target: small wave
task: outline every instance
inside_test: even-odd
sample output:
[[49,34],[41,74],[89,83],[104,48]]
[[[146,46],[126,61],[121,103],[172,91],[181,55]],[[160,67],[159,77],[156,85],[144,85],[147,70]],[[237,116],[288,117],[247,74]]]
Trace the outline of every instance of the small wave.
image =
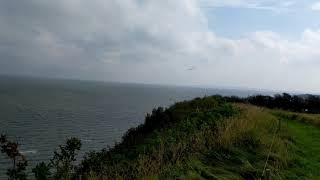
[[36,150],[29,150],[25,151],[21,151],[21,154],[37,154],[38,151]]

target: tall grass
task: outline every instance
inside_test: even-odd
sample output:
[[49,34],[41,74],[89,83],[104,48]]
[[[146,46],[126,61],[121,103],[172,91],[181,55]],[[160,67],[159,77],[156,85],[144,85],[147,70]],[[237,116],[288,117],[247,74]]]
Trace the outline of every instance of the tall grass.
[[318,127],[320,127],[320,115],[318,114],[314,114],[300,113],[290,112],[281,110],[272,111],[274,112],[273,113],[280,118],[294,120],[301,122],[310,124],[314,125]]
[[[259,178],[262,173],[267,156],[271,156],[266,166],[271,169],[274,177],[281,176],[280,169],[285,168],[290,160],[287,149],[287,136],[284,129],[280,134],[277,130],[278,126],[278,119],[267,110],[253,106],[241,104],[231,105],[211,97],[206,99],[199,99],[189,102],[184,102],[176,105],[166,110],[154,111],[153,115],[148,115],[146,125],[154,128],[151,132],[144,129],[145,125],[133,130],[125,135],[124,140],[125,144],[120,144],[109,151],[93,153],[86,158],[84,162],[84,167],[90,170],[84,173],[85,177],[89,175],[95,179],[177,179],[182,177],[187,179],[198,178],[224,178],[229,177],[240,179],[252,179]],[[103,162],[98,168],[87,162],[99,160]],[[151,120],[163,121],[157,117],[165,118],[166,124],[156,121],[157,127],[153,126]],[[146,132],[145,136],[139,135],[139,130]],[[132,139],[134,137],[142,138],[140,140]],[[170,114],[170,112],[175,112],[174,117]],[[274,148],[270,148],[272,142]],[[94,160],[94,156],[100,157]],[[275,136],[274,141],[272,141],[274,134]],[[169,113],[166,115],[161,113]],[[133,133],[135,136],[131,137]]]
[[244,172],[239,171],[238,174],[246,174],[246,166],[251,168],[251,178],[258,178],[262,172],[264,167],[263,166],[267,159],[267,156],[270,155],[270,159],[267,163],[267,168],[272,169],[273,175],[276,176],[280,176],[279,170],[287,167],[288,161],[290,161],[288,150],[287,137],[288,137],[286,129],[282,128],[281,131],[278,130],[279,126],[279,120],[266,109],[254,106],[242,104],[236,104],[237,107],[241,109],[244,113],[240,116],[222,121],[218,126],[218,131],[216,139],[218,147],[222,148],[224,152],[229,151],[234,151],[239,153],[232,155],[245,160],[248,161],[242,164],[240,163],[235,167],[243,166],[239,169],[243,168]]

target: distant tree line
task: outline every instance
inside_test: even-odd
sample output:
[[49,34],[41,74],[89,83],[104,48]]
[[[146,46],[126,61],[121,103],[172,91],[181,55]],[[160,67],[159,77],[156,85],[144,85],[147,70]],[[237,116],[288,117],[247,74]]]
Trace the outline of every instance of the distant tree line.
[[312,95],[291,95],[287,93],[282,93],[284,94],[277,94],[273,96],[261,95],[257,95],[251,96],[244,98],[242,98],[234,96],[229,97],[225,97],[226,100],[230,102],[236,102],[249,103],[254,105],[261,106],[273,109],[281,109],[289,111],[297,112],[310,113],[316,114],[320,113],[320,96]]

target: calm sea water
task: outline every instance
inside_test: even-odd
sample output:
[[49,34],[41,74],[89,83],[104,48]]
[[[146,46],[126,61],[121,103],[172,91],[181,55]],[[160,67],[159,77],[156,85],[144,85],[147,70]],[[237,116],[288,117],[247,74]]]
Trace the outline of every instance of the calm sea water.
[[[116,142],[120,140],[122,135],[127,129],[143,123],[146,113],[159,106],[167,106],[177,101],[190,99],[201,96],[214,94],[246,96],[255,92],[227,90],[206,89],[196,88],[176,87],[149,85],[107,83],[83,81],[58,80],[21,78],[0,77],[0,133],[5,133],[11,138],[20,143],[22,152],[26,155],[30,167],[41,161],[47,162],[53,156],[53,151],[69,137],[77,137],[82,140],[83,145],[81,150],[80,157],[86,152],[94,150],[98,150],[111,146]],[[0,156],[0,179],[4,178],[5,170],[8,166],[9,162],[2,153]]]

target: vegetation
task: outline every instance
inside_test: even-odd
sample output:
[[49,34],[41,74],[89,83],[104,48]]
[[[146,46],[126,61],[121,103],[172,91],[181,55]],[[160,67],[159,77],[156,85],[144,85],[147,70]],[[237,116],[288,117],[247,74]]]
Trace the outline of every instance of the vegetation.
[[59,146],[59,151],[54,151],[54,155],[49,164],[46,164],[43,162],[39,164],[32,170],[35,175],[35,178],[38,180],[55,179],[59,180],[63,179],[67,180],[76,178],[77,176],[75,173],[76,167],[73,163],[77,160],[75,158],[77,154],[77,151],[79,151],[81,147],[81,143],[79,139],[75,138],[71,138],[66,141],[66,145],[64,146]]
[[246,98],[232,97],[224,97],[228,100],[232,102],[238,102],[249,103],[254,105],[261,106],[273,109],[277,108],[280,109],[296,112],[309,113],[320,114],[320,96],[310,95],[292,95],[285,93],[281,94],[283,95],[277,94],[273,96],[268,96],[262,95],[250,96]]
[[7,170],[7,174],[10,180],[20,179],[21,180],[27,179],[27,176],[25,172],[27,164],[27,161],[24,156],[20,153],[19,148],[19,144],[15,142],[10,141],[5,135],[1,135],[0,138],[1,152],[7,155],[12,161],[13,166]]
[[[87,153],[79,165],[74,165],[76,153],[81,148],[81,142],[75,138],[68,139],[65,146],[60,146],[60,151],[55,152],[53,158],[49,164],[41,163],[33,170],[36,179],[81,179],[120,179],[258,179],[268,175],[269,169],[271,179],[316,179],[320,178],[319,170],[320,166],[320,131],[319,127],[320,115],[308,114],[316,112],[316,108],[307,107],[313,110],[306,113],[299,113],[305,108],[293,110],[291,105],[284,106],[284,102],[294,102],[290,101],[279,101],[279,97],[292,100],[293,96],[282,95],[273,97],[267,102],[283,102],[268,109],[248,104],[249,103],[267,107],[265,99],[258,96],[243,98],[214,96],[194,99],[190,101],[179,102],[168,108],[157,108],[145,117],[145,123],[135,128],[129,129],[120,142],[113,147]],[[280,109],[292,110],[296,112],[289,112]]]
[[[265,175],[265,169],[271,169],[271,179],[314,179],[319,178],[320,174],[315,170],[319,168],[319,157],[315,159],[315,154],[319,152],[320,140],[320,130],[314,126],[300,123],[296,120],[306,116],[298,114],[296,119],[290,119],[291,113],[283,111],[265,109],[250,105],[236,104],[231,107],[223,103],[214,108],[228,109],[229,115],[219,112],[220,116],[203,115],[201,109],[194,108],[195,113],[188,117],[182,122],[161,131],[156,132],[144,141],[129,147],[121,147],[120,149],[107,151],[89,153],[82,163],[82,168],[88,171],[81,173],[93,179],[257,179]],[[136,155],[128,155],[132,150],[139,151]],[[303,129],[307,126],[313,130]],[[285,119],[285,114],[290,118]]]
[[190,157],[199,152],[199,148],[208,148],[213,147],[213,142],[204,137],[212,137],[216,132],[217,123],[225,118],[230,118],[234,115],[240,112],[230,104],[225,103],[221,97],[209,97],[202,99],[198,98],[192,101],[178,103],[167,109],[159,108],[153,111],[151,115],[147,115],[146,119],[144,124],[136,128],[131,129],[125,134],[121,143],[110,149],[99,152],[92,152],[87,154],[80,166],[81,173],[85,175],[95,175],[101,178],[108,179],[135,179],[141,177],[148,177],[157,175],[161,178],[167,178],[171,176],[168,171],[172,168],[180,168]]
[[[293,121],[292,119],[286,119],[285,117],[283,125],[288,129],[288,134],[290,134],[292,139],[289,150],[290,154],[290,160],[288,164],[288,168],[283,173],[287,176],[284,176],[288,179],[320,179],[320,171],[319,173],[320,165],[320,132],[319,127],[297,121]],[[297,119],[300,119],[299,115]],[[311,120],[306,122],[312,122]]]

